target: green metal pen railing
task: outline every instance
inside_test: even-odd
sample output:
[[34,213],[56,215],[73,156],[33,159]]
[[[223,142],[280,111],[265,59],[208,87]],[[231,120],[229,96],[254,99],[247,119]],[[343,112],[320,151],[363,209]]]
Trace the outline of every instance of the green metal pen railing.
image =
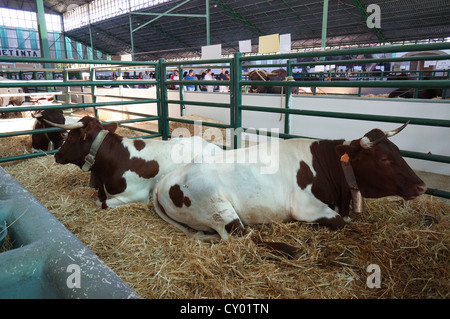
[[[331,112],[292,108],[292,88],[303,87],[346,88],[357,88],[360,94],[362,88],[402,88],[415,89],[416,95],[419,89],[430,88],[438,88],[443,90],[443,98],[450,85],[448,69],[428,71],[419,70],[409,71],[411,80],[383,80],[388,72],[375,71],[365,72],[355,72],[345,81],[328,81],[323,72],[316,72],[312,75],[319,77],[316,81],[306,80],[298,81],[288,80],[293,74],[292,69],[300,66],[331,65],[346,65],[366,63],[390,63],[410,61],[450,60],[450,54],[377,58],[333,60],[324,60],[320,58],[364,54],[393,53],[450,49],[450,43],[432,43],[416,45],[389,46],[327,51],[278,54],[259,56],[244,56],[237,52],[232,58],[205,60],[166,61],[162,59],[156,62],[63,60],[52,59],[14,58],[0,57],[0,62],[57,63],[66,67],[39,70],[43,72],[63,72],[63,80],[27,81],[12,81],[0,83],[0,87],[21,87],[26,86],[45,89],[47,91],[62,87],[67,101],[59,105],[20,107],[9,107],[1,110],[8,112],[31,110],[93,108],[97,119],[99,110],[122,113],[135,118],[118,121],[121,125],[135,122],[158,121],[158,133],[141,128],[132,128],[137,131],[147,133],[146,138],[159,137],[166,139],[171,138],[170,122],[178,122],[196,125],[196,121],[169,115],[169,104],[179,105],[180,115],[184,114],[185,105],[229,110],[229,125],[202,121],[202,125],[226,129],[230,129],[234,132],[231,146],[223,145],[224,148],[239,148],[241,139],[240,132],[270,135],[270,132],[263,132],[242,127],[242,111],[284,114],[284,131],[278,135],[282,138],[305,137],[315,139],[315,136],[299,136],[291,133],[291,116],[332,118],[397,123],[409,122],[415,125],[450,128],[450,119],[414,118],[404,116],[376,115],[355,113]],[[251,85],[258,86],[283,86],[284,104],[282,108],[243,104],[243,94]],[[183,88],[187,85],[208,85],[229,87],[229,102],[206,102],[202,100],[186,99],[187,95]],[[143,84],[150,84],[156,87],[156,98],[122,96],[107,94],[99,94],[98,87],[114,85],[120,88]],[[95,80],[96,72],[108,70],[117,70],[120,78],[128,68],[134,70],[143,67],[152,68],[155,72],[155,80],[142,80],[124,79],[115,81]],[[287,76],[286,81],[251,81],[242,77],[243,69],[277,67],[286,68]],[[182,80],[183,70],[196,69],[230,69],[230,81],[212,81]],[[406,157],[449,164],[450,156],[402,150],[402,155]],[[77,70],[87,70],[90,80],[70,81],[68,74]],[[10,133],[1,133],[0,138],[59,130],[51,128]],[[149,115],[139,110],[139,106],[150,103],[157,103],[157,114]],[[44,155],[44,153],[38,153],[0,158],[0,163],[20,159]],[[91,98],[92,102],[72,103],[70,99],[71,93]],[[426,193],[450,199],[450,192],[430,188]],[[168,89],[169,85],[178,85],[178,98],[169,98]],[[171,70],[178,70],[180,80],[168,80],[167,73]],[[106,98],[120,98],[120,101],[98,102],[99,97]],[[318,57],[320,61],[298,62],[297,59]],[[71,87],[82,87],[91,92],[71,92]],[[133,106],[133,109],[119,110],[113,108],[118,105]],[[449,104],[449,100],[441,99],[428,102]],[[281,63],[269,64],[267,60],[287,60]],[[442,71],[443,76],[433,78],[437,71]],[[67,65],[83,65],[77,69],[67,67]],[[423,80],[424,76],[432,74],[431,80]],[[245,64],[258,60],[260,64]],[[56,152],[51,150],[48,154]]]

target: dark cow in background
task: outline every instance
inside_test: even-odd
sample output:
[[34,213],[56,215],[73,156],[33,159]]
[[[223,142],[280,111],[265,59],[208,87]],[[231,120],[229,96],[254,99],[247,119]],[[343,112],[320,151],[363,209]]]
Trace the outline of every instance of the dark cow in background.
[[[305,139],[292,139],[270,144],[262,144],[248,148],[226,151],[226,160],[220,155],[208,160],[208,163],[186,165],[171,172],[158,183],[154,191],[155,209],[159,216],[181,230],[190,237],[206,240],[227,239],[232,233],[245,234],[244,225],[248,225],[296,220],[315,223],[335,229],[343,227],[349,219],[349,205],[352,198],[352,189],[358,188],[363,197],[374,198],[397,195],[409,200],[423,194],[426,190],[425,184],[406,163],[397,147],[387,138],[396,134],[406,126],[406,124],[396,130],[385,132],[378,129],[373,129],[361,138],[352,141],[336,140],[326,140],[316,141]],[[274,249],[280,249],[291,256],[295,255],[296,248],[278,243],[266,243],[256,239],[256,243],[266,245]],[[268,163],[278,162],[278,169],[272,173],[262,174]],[[248,161],[253,150],[258,156],[258,161]]]
[[[429,88],[427,89],[419,89],[418,92],[417,98],[422,99],[431,99],[439,97],[442,97],[443,91],[442,89],[437,89]],[[391,98],[414,98],[415,90],[414,88],[398,88],[390,93],[388,97]]]
[[[282,69],[278,69],[271,72],[266,71],[261,69],[257,69],[241,74],[244,76],[248,76],[250,81],[285,81],[287,74],[286,70]],[[264,86],[251,86],[250,92],[255,93],[282,93],[280,92],[286,93],[282,87]]]
[[74,164],[80,167],[84,172],[91,171],[91,186],[98,189],[98,199],[97,204],[103,208],[114,207],[129,203],[138,202],[148,203],[150,195],[157,180],[175,168],[190,162],[198,155],[207,154],[211,155],[223,150],[217,146],[207,142],[199,137],[186,138],[167,141],[148,139],[128,139],[114,133],[118,126],[117,122],[103,125],[95,118],[85,116],[78,123],[66,125],[49,124],[62,128],[70,129],[65,143],[55,155],[56,162],[62,164]]
[[[417,98],[422,99],[431,99],[443,96],[443,89],[433,88],[429,88],[423,89],[419,88]],[[398,88],[391,92],[388,97],[391,98],[398,98],[396,97],[405,98],[414,98],[415,90],[414,88]],[[400,75],[388,76],[387,80],[413,80],[416,78],[412,78],[405,73],[401,73]],[[444,80],[447,78],[439,77],[431,78],[429,77],[424,77],[424,80]]]
[[[32,134],[32,152],[36,152],[47,151],[57,149],[61,147],[67,135],[67,131],[58,131],[54,132],[36,133]],[[49,123],[65,124],[65,118],[62,110],[51,109],[38,112],[32,115],[36,120],[34,127],[34,129],[39,129],[56,127]]]

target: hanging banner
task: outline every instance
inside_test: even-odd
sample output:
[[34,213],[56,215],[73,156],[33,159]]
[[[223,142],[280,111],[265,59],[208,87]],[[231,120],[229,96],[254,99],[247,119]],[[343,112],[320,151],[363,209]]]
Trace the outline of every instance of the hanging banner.
[[221,54],[222,49],[221,48],[221,44],[218,44],[216,45],[202,46],[201,50],[202,52],[202,59],[218,59],[222,58],[222,52]]
[[243,53],[246,53],[251,52],[251,40],[242,40],[244,41],[239,41],[239,51]]
[[291,34],[281,34],[280,37],[280,53],[290,53],[291,49]]
[[279,34],[271,34],[273,35],[261,36],[259,38],[259,48],[258,52],[262,54],[265,53],[272,53],[279,52],[280,48]]

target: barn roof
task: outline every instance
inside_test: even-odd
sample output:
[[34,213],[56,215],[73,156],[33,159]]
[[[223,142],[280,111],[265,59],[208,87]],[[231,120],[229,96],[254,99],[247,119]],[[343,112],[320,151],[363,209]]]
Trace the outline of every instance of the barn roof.
[[[450,15],[450,3],[446,0],[330,0],[328,9],[327,46],[336,46],[376,44],[439,38],[443,39],[450,36],[450,25],[447,20]],[[223,54],[239,51],[239,41],[251,39],[253,45],[257,45],[259,36],[277,33],[281,34],[290,33],[293,49],[320,47],[322,30],[323,0],[210,0],[210,44],[222,44]],[[200,56],[201,46],[207,45],[205,17],[162,16],[148,25],[142,26],[157,16],[131,14],[132,29],[141,28],[133,33],[133,44],[136,60],[153,60],[159,58],[169,58],[193,56]],[[130,15],[125,13],[90,25],[93,45],[97,49],[113,55],[131,53],[130,28]],[[137,13],[164,13],[171,9],[170,14],[186,15],[184,14],[205,15],[205,0],[153,0],[153,6],[138,10]],[[92,2],[88,0],[65,1],[59,0],[44,0],[46,11],[63,14],[69,5],[85,5]],[[367,13],[366,9],[369,4],[376,4],[380,6],[381,28],[368,28],[366,21],[371,12]],[[90,45],[89,24],[79,28],[66,31],[67,35],[77,41]],[[32,8],[36,0],[13,1],[19,6]],[[3,3],[12,1],[0,0],[0,7]],[[126,5],[129,0],[119,0]]]

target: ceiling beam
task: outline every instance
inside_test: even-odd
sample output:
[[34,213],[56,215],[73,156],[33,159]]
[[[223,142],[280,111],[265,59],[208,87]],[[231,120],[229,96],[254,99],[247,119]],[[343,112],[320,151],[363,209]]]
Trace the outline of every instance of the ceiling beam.
[[241,24],[248,29],[253,33],[259,36],[264,35],[264,33],[257,27],[251,23],[241,15],[222,0],[211,0],[227,14],[231,16]]

